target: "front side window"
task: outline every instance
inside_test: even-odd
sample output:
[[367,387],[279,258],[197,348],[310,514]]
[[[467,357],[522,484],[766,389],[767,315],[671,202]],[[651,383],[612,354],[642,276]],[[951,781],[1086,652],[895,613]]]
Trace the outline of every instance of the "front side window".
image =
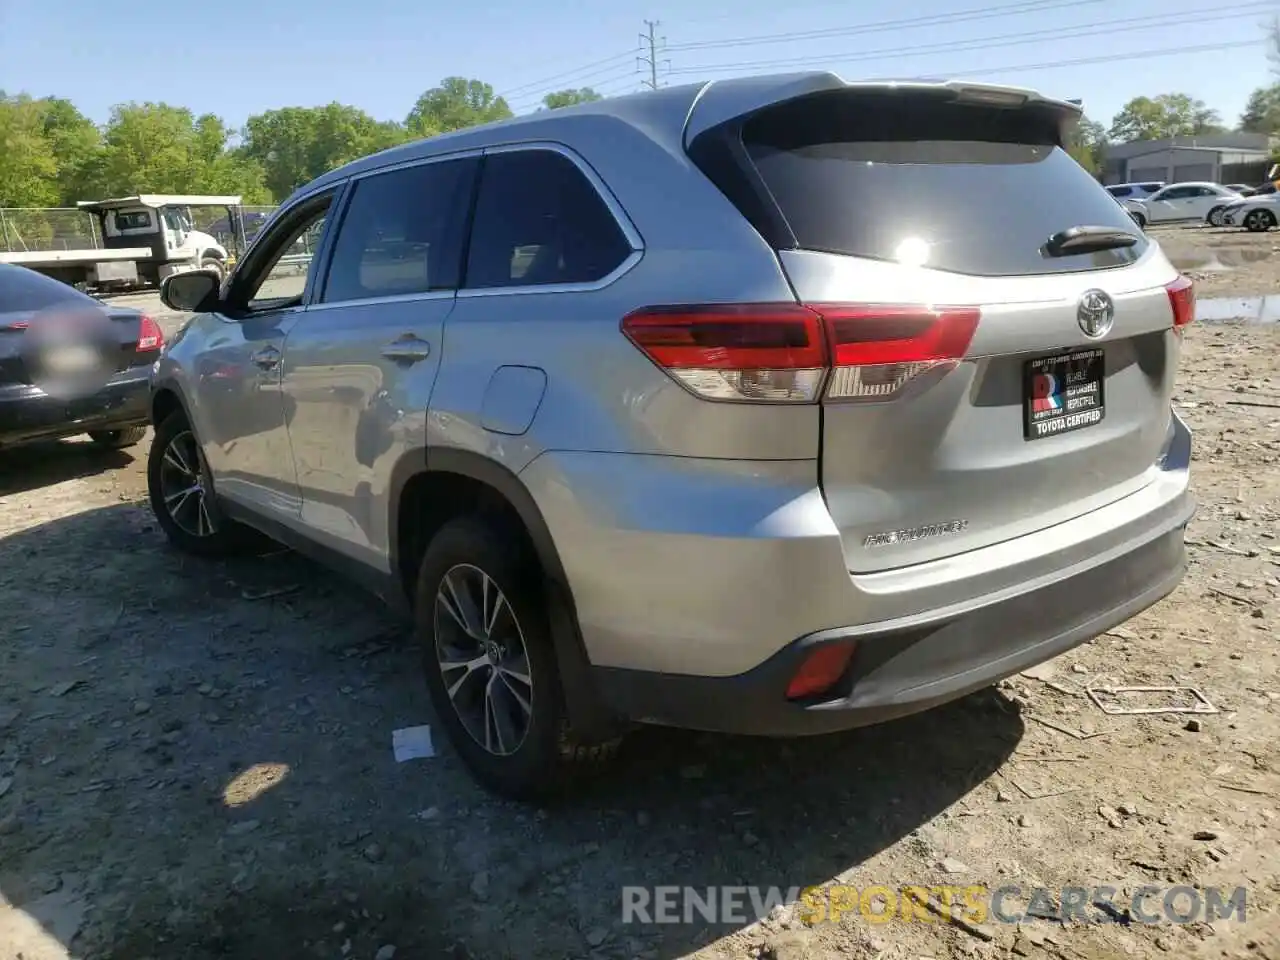
[[274,226],[271,233],[263,237],[252,249],[242,268],[237,272],[229,298],[233,305],[240,304],[251,311],[279,309],[300,303],[310,277],[315,269],[315,253],[321,240],[333,198],[333,194],[327,194],[304,201]]
[[465,225],[478,160],[467,158],[430,163],[369,176],[358,181],[338,229],[322,301],[331,303],[375,297],[408,295],[457,288],[460,277]]
[[474,216],[465,277],[466,288],[483,288],[592,283],[607,277],[632,253],[631,245],[600,193],[571,159],[557,152],[540,148],[490,155],[484,160]]

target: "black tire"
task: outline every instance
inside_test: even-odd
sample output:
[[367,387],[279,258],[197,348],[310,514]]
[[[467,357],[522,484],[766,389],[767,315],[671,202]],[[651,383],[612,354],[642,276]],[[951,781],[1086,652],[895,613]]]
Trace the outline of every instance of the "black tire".
[[[261,540],[253,531],[225,517],[218,508],[207,465],[195,444],[195,464],[189,464],[196,474],[210,531],[199,535],[175,518],[174,511],[166,504],[168,473],[172,468],[165,463],[176,441],[185,445],[185,437],[195,438],[184,412],[176,411],[157,426],[149,453],[147,477],[150,502],[157,521],[172,544],[185,553],[206,558],[223,558],[248,552],[260,544]],[[191,454],[187,453],[180,458],[185,462],[190,460]]]
[[[437,716],[453,746],[477,782],[497,795],[521,801],[544,801],[564,789],[580,773],[612,757],[619,741],[588,745],[575,738],[567,722],[561,680],[551,634],[546,597],[536,559],[525,549],[516,546],[523,540],[496,521],[472,515],[447,522],[429,543],[419,568],[414,597],[415,619],[429,693]],[[449,693],[437,645],[448,646],[447,630],[479,650],[484,646],[472,636],[459,634],[449,621],[440,624],[436,621],[449,615],[438,608],[437,593],[445,587],[445,576],[460,570],[481,570],[500,592],[517,628],[507,627],[503,646],[522,644],[529,680],[527,701],[530,705],[523,737],[503,756],[486,747],[468,728]],[[459,682],[453,672],[449,677],[460,694],[466,682],[488,688],[501,679],[494,667],[465,671],[466,680]],[[489,712],[484,712],[485,736],[489,734]],[[499,604],[494,626],[503,615]],[[484,707],[493,702],[485,696]]]
[[226,266],[221,260],[215,257],[203,257],[199,265],[201,269],[218,271],[219,283],[226,277]]
[[1214,227],[1222,227],[1221,219],[1215,220],[1215,216],[1219,218],[1225,208],[1224,206],[1218,206],[1211,209],[1206,216],[1206,225]]
[[89,431],[88,435],[94,444],[105,449],[122,449],[136,445],[145,437],[146,427],[131,427],[112,430]]
[[1248,213],[1244,219],[1244,225],[1249,232],[1265,232],[1276,226],[1276,216],[1269,210],[1256,209]]

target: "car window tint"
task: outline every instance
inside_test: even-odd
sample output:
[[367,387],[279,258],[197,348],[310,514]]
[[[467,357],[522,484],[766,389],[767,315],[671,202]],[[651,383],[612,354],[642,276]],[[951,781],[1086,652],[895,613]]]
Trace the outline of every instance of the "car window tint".
[[[1101,225],[1132,233],[1134,223],[1103,187],[1058,145],[1058,118],[1046,111],[993,109],[920,98],[904,110],[902,96],[831,91],[804,97],[761,110],[742,126],[742,144],[800,248],[888,261],[897,260],[901,249],[927,243],[929,267],[955,272],[995,276],[1052,273],[1119,265],[1136,260],[1146,246],[1142,237],[1132,247],[1048,258],[1042,250],[1046,237],[1079,225]],[[1036,196],[1036,203],[1009,204],[1009,196]]]
[[1132,189],[1128,187],[1113,187],[1108,188],[1113,195],[1117,197],[1124,197],[1132,195]]
[[595,187],[570,159],[552,150],[531,150],[496,154],[485,158],[474,215],[465,282],[468,288],[482,288],[594,282],[603,278],[619,266],[632,251],[625,235]]
[[374,297],[406,295],[456,288],[460,275],[464,229],[478,161],[469,158],[425,164],[367,177],[357,182],[350,202],[339,226],[322,301],[337,302]]

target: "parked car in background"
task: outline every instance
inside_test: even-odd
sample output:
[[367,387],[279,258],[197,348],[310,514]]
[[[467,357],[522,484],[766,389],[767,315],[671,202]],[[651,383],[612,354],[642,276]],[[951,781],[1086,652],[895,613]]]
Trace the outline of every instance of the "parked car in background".
[[[101,447],[121,448],[141,441],[148,424],[151,368],[165,342],[156,321],[136,310],[108,306],[64,283],[20,266],[0,264],[0,448],[30,441],[86,434]],[[82,395],[50,394],[51,354],[56,349],[85,358],[107,372],[89,393]],[[54,324],[68,316],[85,330],[85,337],[59,344],[39,342],[42,324]]]
[[1225,188],[1246,197],[1252,195],[1256,192],[1256,188],[1243,184],[1225,184]]
[[1240,198],[1239,194],[1220,185],[1206,182],[1185,182],[1166,186],[1142,200],[1128,198],[1122,202],[1140,226],[1159,224],[1201,222],[1212,223],[1215,216],[1229,203]]
[[1140,182],[1110,185],[1105,188],[1113,196],[1120,200],[1127,199],[1142,199],[1156,192],[1165,186],[1165,182],[1161,181]]
[[1222,210],[1219,216],[1220,225],[1227,227],[1243,227],[1252,232],[1265,232],[1280,224],[1280,194],[1244,197],[1230,204]]
[[[1193,286],[1061,146],[1081,107],[1024,89],[965,83],[846,83],[830,72],[710,81],[538,113],[407,144],[331,171],[288,198],[222,289],[211,272],[172,276],[161,291],[169,308],[196,314],[157,364],[148,484],[159,525],[178,548],[211,557],[245,548],[255,529],[325,560],[413,611],[437,721],[472,774],[492,789],[522,798],[558,788],[569,764],[603,756],[630,722],[765,735],[817,734],[881,721],[939,705],[1062,653],[1140,612],[1174,589],[1184,573],[1191,433],[1170,407],[1183,331],[1194,315]],[[308,228],[319,236],[305,275],[279,274],[276,267]]]

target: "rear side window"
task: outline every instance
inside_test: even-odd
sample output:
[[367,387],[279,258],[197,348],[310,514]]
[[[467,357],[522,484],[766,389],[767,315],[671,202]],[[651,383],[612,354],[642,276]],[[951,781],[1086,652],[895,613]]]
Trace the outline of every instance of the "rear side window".
[[[1088,173],[1057,145],[1057,119],[1050,111],[1031,108],[1010,110],[923,97],[837,93],[810,96],[766,109],[748,120],[742,130],[742,144],[800,248],[889,261],[905,260],[945,271],[992,276],[1065,272],[1120,265],[1136,260],[1147,244],[1127,214]],[[1083,225],[1112,227],[1139,236],[1134,247],[1051,258],[1043,251],[1047,240],[1064,229]]]
[[1132,188],[1125,186],[1127,187],[1111,187],[1107,188],[1112,195],[1118,198],[1130,196],[1133,193]]
[[575,163],[563,155],[550,150],[532,149],[491,155],[485,158],[474,214],[465,282],[467,288],[493,288],[538,285],[591,283],[605,278],[631,254],[631,246],[603,198]]
[[370,176],[358,181],[337,233],[322,302],[338,302],[377,297],[396,296],[455,289],[460,278],[465,223],[478,161],[469,158],[425,164]]
[[82,308],[97,305],[96,301],[66,284],[23,267],[0,265],[0,314],[7,313],[36,312],[49,308],[57,304],[66,304]]

